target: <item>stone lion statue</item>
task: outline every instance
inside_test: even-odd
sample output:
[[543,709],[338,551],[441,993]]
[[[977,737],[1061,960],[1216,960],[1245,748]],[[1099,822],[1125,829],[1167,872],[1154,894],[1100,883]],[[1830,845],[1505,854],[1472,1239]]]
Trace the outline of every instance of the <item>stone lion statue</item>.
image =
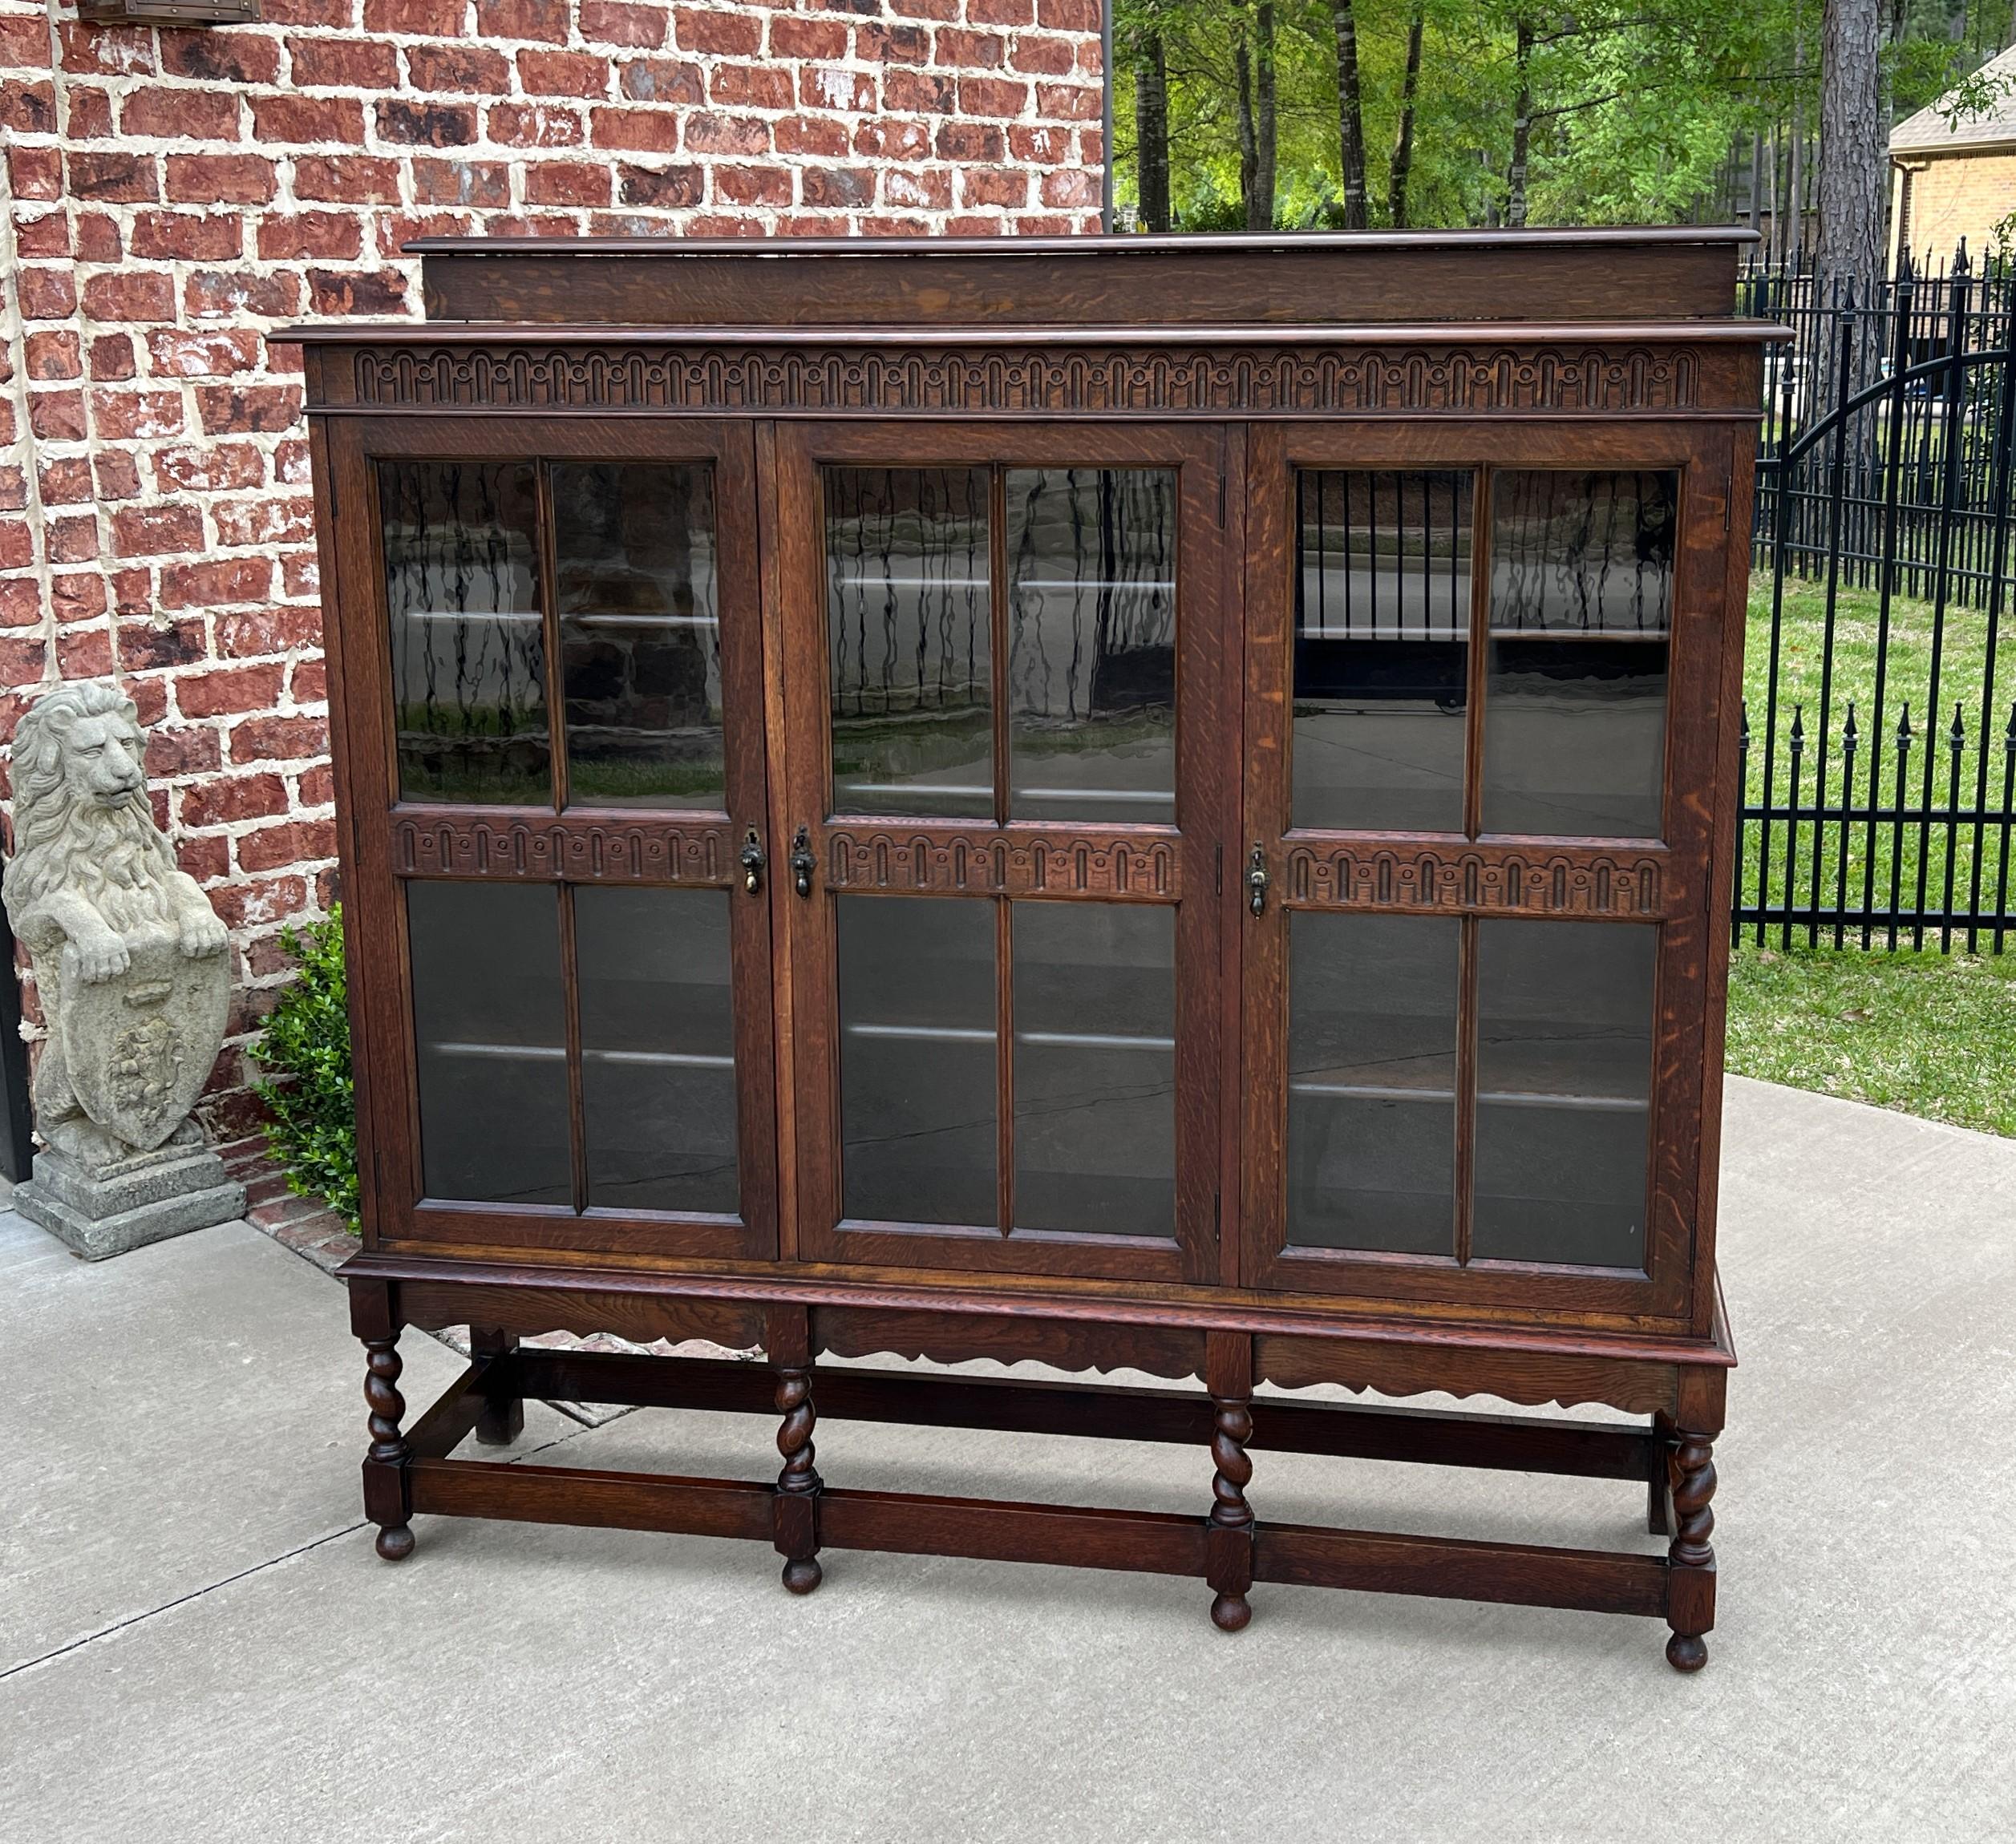
[[[41,698],[20,721],[13,747],[14,851],[0,886],[17,936],[30,948],[49,1034],[33,1084],[38,1128],[45,1142],[87,1169],[197,1134],[185,1117],[216,1054],[228,1000],[227,933],[196,882],[179,868],[152,815],[143,766],[144,738],[133,702],[110,682],[64,684]],[[178,960],[211,964],[179,978]]]

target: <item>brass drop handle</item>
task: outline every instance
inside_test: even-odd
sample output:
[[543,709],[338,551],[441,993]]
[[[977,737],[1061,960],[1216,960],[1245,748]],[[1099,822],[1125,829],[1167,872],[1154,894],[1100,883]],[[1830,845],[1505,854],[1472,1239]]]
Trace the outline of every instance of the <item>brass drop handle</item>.
[[756,831],[751,827],[739,855],[739,861],[743,871],[746,891],[754,896],[760,890],[762,875],[767,861]]
[[808,828],[801,825],[795,835],[789,860],[796,893],[802,897],[809,897],[812,892],[812,884],[817,862],[812,848]]
[[1251,913],[1257,918],[1264,913],[1270,880],[1263,846],[1257,841],[1253,847],[1246,880],[1249,892],[1249,903]]

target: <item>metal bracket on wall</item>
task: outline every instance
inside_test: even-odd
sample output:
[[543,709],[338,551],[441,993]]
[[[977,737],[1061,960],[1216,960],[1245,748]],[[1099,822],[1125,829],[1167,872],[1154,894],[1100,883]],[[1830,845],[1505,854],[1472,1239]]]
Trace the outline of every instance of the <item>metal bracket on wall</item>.
[[188,28],[259,22],[263,18],[261,0],[79,0],[78,18],[80,23],[115,25],[152,24]]

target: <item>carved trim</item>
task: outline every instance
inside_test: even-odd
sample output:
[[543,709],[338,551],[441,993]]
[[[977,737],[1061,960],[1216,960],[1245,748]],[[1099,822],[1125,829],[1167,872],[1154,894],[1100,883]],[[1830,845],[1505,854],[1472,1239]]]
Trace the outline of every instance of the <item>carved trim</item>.
[[1255,1374],[1287,1389],[1334,1384],[1396,1398],[1441,1393],[1460,1398],[1484,1394],[1528,1406],[1603,1405],[1633,1414],[1672,1409],[1678,1385],[1678,1366],[1628,1360],[1515,1352],[1446,1345],[1379,1345],[1358,1341],[1263,1335],[1256,1341]]
[[391,865],[395,875],[564,881],[727,885],[732,853],[726,824],[674,825],[658,819],[581,819],[560,816],[492,818],[461,813],[395,815],[391,828]]
[[662,1340],[676,1343],[701,1340],[731,1354],[755,1350],[763,1345],[766,1325],[762,1306],[751,1302],[659,1294],[643,1295],[509,1284],[494,1288],[479,1283],[416,1280],[401,1282],[398,1294],[403,1322],[423,1331],[472,1322],[531,1337],[559,1331],[583,1338],[608,1332],[646,1346]]
[[880,826],[869,831],[852,827],[829,829],[825,841],[826,880],[833,890],[1087,896],[1111,899],[1172,903],[1181,896],[1180,839],[1175,835],[1105,835],[1076,832],[1060,837],[978,828],[955,834]]
[[813,1308],[813,1345],[820,1352],[852,1358],[883,1356],[948,1364],[981,1357],[1006,1363],[1034,1360],[1068,1372],[1137,1370],[1170,1379],[1184,1380],[1203,1373],[1205,1335],[1195,1330],[874,1308],[824,1306]]
[[451,408],[646,409],[695,414],[744,411],[1016,413],[1291,414],[1540,411],[1602,413],[1693,410],[1701,400],[1698,354],[1654,347],[1457,346],[1439,350],[1324,349],[1306,346],[1172,351],[1116,346],[1058,354],[1042,352],[694,344],[678,350],[522,345],[493,350],[423,343],[423,335],[405,349],[361,349],[354,354],[355,399],[362,405]]
[[1286,900],[1290,904],[1332,908],[1418,909],[1460,913],[1658,919],[1665,915],[1664,851],[1623,853],[1482,846],[1446,851],[1423,847],[1297,845],[1289,850],[1286,869]]

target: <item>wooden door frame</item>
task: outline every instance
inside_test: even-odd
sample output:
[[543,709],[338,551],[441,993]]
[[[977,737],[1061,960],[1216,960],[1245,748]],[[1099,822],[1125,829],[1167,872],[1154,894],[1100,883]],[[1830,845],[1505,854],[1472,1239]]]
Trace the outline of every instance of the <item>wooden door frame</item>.
[[[1281,900],[1243,926],[1243,1169],[1239,1224],[1242,1284],[1269,1292],[1391,1301],[1395,1308],[1544,1312],[1706,1331],[1697,1277],[1713,1260],[1698,1227],[1713,1215],[1713,1176],[1694,1150],[1717,1143],[1707,1121],[1720,1104],[1719,1069],[1697,1076],[1726,900],[1727,851],[1709,801],[1681,792],[1717,787],[1727,775],[1737,685],[1724,631],[1743,613],[1726,555],[1735,459],[1727,430],[1695,420],[1642,420],[1583,427],[1555,421],[1455,418],[1391,427],[1275,422],[1253,426],[1247,479],[1245,839],[1264,842]],[[1289,809],[1295,475],[1301,469],[1674,468],[1681,475],[1669,664],[1662,843],[1290,830]],[[1645,1267],[1642,1272],[1338,1250],[1285,1248],[1286,914],[1297,908],[1383,914],[1541,916],[1586,926],[1658,926]],[[1488,491],[1480,479],[1473,538],[1470,710],[1475,739],[1483,668],[1476,625],[1489,602]],[[1558,908],[1506,898],[1508,866],[1534,871],[1565,865],[1568,902]],[[1459,1118],[1459,1148],[1473,1129]]]
[[[1228,601],[1228,471],[1235,446],[1217,423],[910,422],[778,422],[765,531],[775,533],[777,626],[783,638],[785,762],[772,824],[779,838],[805,828],[818,863],[811,899],[787,902],[782,954],[789,962],[788,1091],[793,1097],[795,1223],[784,1241],[803,1260],[901,1268],[1215,1284],[1223,1273],[1219,1231],[1225,1120],[1222,1110],[1223,953],[1217,888],[1237,750]],[[826,589],[819,471],[826,465],[922,465],[1004,468],[1025,465],[1171,467],[1178,472],[1177,823],[1173,826],[832,817]],[[937,894],[1172,902],[1176,911],[1177,1235],[1170,1239],[927,1225],[841,1228],[835,895],[849,888],[892,891],[872,867],[895,861],[913,892]],[[1076,892],[1062,886],[1067,870],[1083,881]]]
[[[346,797],[338,825],[360,1133],[360,1186],[366,1246],[544,1249],[712,1260],[773,1258],[777,1251],[774,998],[770,989],[775,879],[746,899],[737,855],[748,830],[767,833],[768,754],[763,725],[727,715],[763,710],[763,607],[759,571],[755,444],[748,422],[730,419],[588,419],[562,413],[549,416],[398,415],[335,419],[317,430],[329,504],[321,509],[332,685],[331,742]],[[393,691],[374,465],[383,459],[536,463],[549,705],[556,763],[565,754],[547,463],[699,463],[714,469],[717,581],[722,625],[727,811],[574,807],[540,807],[403,803],[399,799]],[[428,1199],[424,1194],[404,887],[413,880],[540,881],[559,886],[563,911],[579,885],[719,888],[729,893],[741,1209],[733,1215]],[[569,1077],[577,1199],[583,1185],[578,1074]],[[575,972],[564,931],[562,973],[571,1024],[577,1009]]]

